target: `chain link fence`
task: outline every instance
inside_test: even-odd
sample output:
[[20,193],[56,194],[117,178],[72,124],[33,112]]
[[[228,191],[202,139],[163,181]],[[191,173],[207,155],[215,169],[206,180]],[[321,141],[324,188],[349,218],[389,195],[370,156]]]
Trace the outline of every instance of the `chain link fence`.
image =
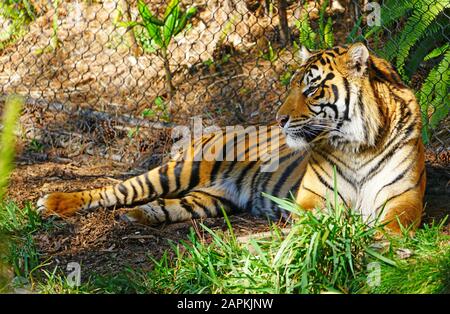
[[258,0],[188,0],[174,1],[152,0],[139,1],[111,0],[72,1],[54,0],[3,0],[0,9],[0,100],[2,106],[7,95],[17,93],[26,96],[27,100],[21,119],[22,156],[36,160],[71,159],[77,156],[94,156],[134,164],[160,163],[171,146],[171,128],[176,125],[188,125],[192,117],[201,116],[205,125],[259,124],[273,122],[277,108],[285,96],[295,64],[295,52],[301,44],[314,49],[363,40],[371,50],[391,60],[407,83],[418,93],[426,126],[424,137],[430,150],[448,161],[450,142],[449,95],[449,2],[439,0],[387,1],[375,2],[344,0],[318,1]]

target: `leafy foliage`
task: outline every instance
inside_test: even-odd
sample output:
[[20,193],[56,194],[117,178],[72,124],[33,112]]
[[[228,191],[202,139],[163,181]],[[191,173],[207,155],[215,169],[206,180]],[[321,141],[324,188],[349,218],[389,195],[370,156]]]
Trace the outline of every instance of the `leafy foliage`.
[[143,110],[142,115],[144,117],[153,117],[155,116],[160,115],[162,120],[169,122],[170,118],[170,116],[168,110],[167,105],[161,97],[157,97],[154,102],[155,107],[151,108],[147,108]]
[[171,39],[182,31],[186,27],[187,21],[193,17],[196,13],[196,8],[194,7],[189,8],[186,12],[182,12],[179,5],[179,0],[172,0],[166,8],[164,15],[164,19],[160,19],[152,13],[143,0],[138,0],[138,8],[142,23],[134,22],[125,22],[124,25],[133,27],[137,25],[143,26],[147,31],[147,37],[150,41],[150,46],[147,48],[149,52],[153,52],[159,49],[166,49],[170,43]]
[[381,56],[394,63],[399,73],[405,81],[409,82],[421,65],[425,62],[434,66],[429,73],[417,95],[422,109],[424,121],[423,136],[426,143],[429,139],[430,133],[449,112],[450,102],[448,95],[449,87],[449,69],[448,40],[450,33],[448,26],[448,16],[450,12],[450,2],[443,0],[387,0],[382,7],[381,14],[382,26],[374,27],[365,34],[365,38],[380,34],[383,30],[392,28],[395,23],[401,22],[401,31],[394,33],[379,52]]
[[449,114],[450,106],[449,90],[450,88],[450,49],[447,49],[446,53],[438,65],[435,66],[430,72],[418,93],[418,97],[424,117],[423,121],[428,122],[424,127],[424,134],[426,141],[428,138],[429,130],[436,128],[440,121],[444,119]]
[[[326,0],[322,5],[319,14],[319,19],[318,32],[314,31],[309,20],[309,14],[302,14],[300,19],[296,21],[295,25],[299,31],[299,41],[300,45],[305,47],[311,50],[324,49],[329,48],[334,46],[333,22],[331,16],[325,19],[325,11],[329,4],[329,0]],[[304,12],[307,13],[307,3],[305,3],[304,8]]]
[[140,35],[138,38],[144,50],[149,53],[156,52],[163,59],[166,76],[166,82],[168,86],[169,95],[172,96],[174,93],[174,88],[172,82],[172,74],[170,69],[168,51],[168,47],[173,38],[185,29],[189,20],[197,13],[197,7],[191,7],[184,11],[181,9],[179,0],[171,0],[167,6],[164,15],[162,19],[152,13],[149,8],[143,0],[138,0],[138,10],[141,21],[129,21],[118,23],[123,27],[134,28],[138,26],[142,27],[147,31],[138,33]]
[[25,34],[27,29],[27,25],[36,18],[36,11],[31,1],[27,0],[4,0],[0,2],[0,21],[2,18],[8,22],[3,24],[7,26],[0,31],[0,51],[4,48],[10,44],[14,42]]

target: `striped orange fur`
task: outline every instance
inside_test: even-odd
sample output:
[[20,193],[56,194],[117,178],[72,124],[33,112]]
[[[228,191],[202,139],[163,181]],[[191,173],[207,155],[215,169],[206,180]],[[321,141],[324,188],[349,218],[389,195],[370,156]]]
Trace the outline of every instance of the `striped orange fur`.
[[279,197],[288,197],[292,192],[303,209],[311,209],[323,206],[327,197],[332,196],[335,169],[340,202],[361,213],[368,221],[380,215],[391,230],[398,233],[400,223],[406,226],[417,226],[420,222],[423,206],[422,202],[425,186],[424,151],[421,139],[421,114],[413,92],[402,83],[398,75],[388,62],[371,54],[363,44],[355,44],[349,47],[338,47],[313,53],[302,49],[303,62],[292,80],[289,94],[277,113],[278,127],[257,127],[230,131],[225,129],[205,136],[193,142],[175,159],[148,172],[115,185],[94,190],[68,193],[51,193],[37,201],[40,212],[67,216],[80,210],[101,207],[133,207],[128,216],[131,220],[149,224],[180,221],[220,215],[222,206],[227,211],[246,210],[273,218],[288,214],[263,196],[262,192]]

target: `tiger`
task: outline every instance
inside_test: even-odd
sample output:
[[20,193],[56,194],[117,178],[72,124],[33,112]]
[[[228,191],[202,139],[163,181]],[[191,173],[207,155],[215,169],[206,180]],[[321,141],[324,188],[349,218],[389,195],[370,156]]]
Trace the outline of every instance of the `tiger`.
[[423,208],[423,200],[426,182],[424,148],[421,135],[421,113],[413,91],[405,85],[390,63],[374,54],[362,43],[314,51],[301,47],[297,69],[291,79],[286,97],[278,110],[274,123],[268,126],[250,129],[219,130],[202,136],[183,147],[178,155],[162,165],[142,174],[110,186],[78,192],[54,192],[41,197],[36,205],[42,215],[55,214],[64,217],[86,209],[121,207],[129,208],[125,215],[128,221],[151,225],[219,216],[228,213],[244,211],[274,219],[290,218],[290,212],[280,207],[269,195],[279,198],[293,197],[301,210],[315,210],[326,207],[327,200],[336,190],[339,203],[358,213],[367,221],[380,220],[390,232],[399,233],[405,227],[413,229],[420,224]]

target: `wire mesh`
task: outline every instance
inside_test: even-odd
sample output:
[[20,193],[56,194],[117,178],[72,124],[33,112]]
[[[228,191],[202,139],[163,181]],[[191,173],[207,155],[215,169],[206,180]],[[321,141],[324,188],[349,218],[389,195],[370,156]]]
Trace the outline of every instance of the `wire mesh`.
[[[192,117],[201,116],[205,125],[258,124],[271,122],[279,105],[285,96],[295,63],[295,52],[301,44],[311,49],[362,41],[374,52],[390,59],[400,70],[402,77],[418,93],[423,111],[424,122],[429,128],[426,139],[430,150],[448,161],[450,142],[449,96],[449,1],[429,0],[368,2],[348,0],[317,1],[255,0],[182,0],[179,5],[182,11],[194,6],[197,11],[182,30],[167,43],[167,59],[147,32],[148,28],[138,25],[131,27],[130,21],[142,22],[138,1],[112,0],[95,1],[27,0],[4,0],[0,6],[0,104],[8,94],[18,93],[28,98],[21,120],[22,153],[35,159],[67,158],[95,155],[103,158],[130,163],[145,161],[161,162],[171,143],[170,131],[174,125],[187,125]],[[163,20],[170,1],[146,0],[145,4],[155,17]],[[432,88],[422,89],[434,70]],[[173,89],[168,88],[168,72]]]

